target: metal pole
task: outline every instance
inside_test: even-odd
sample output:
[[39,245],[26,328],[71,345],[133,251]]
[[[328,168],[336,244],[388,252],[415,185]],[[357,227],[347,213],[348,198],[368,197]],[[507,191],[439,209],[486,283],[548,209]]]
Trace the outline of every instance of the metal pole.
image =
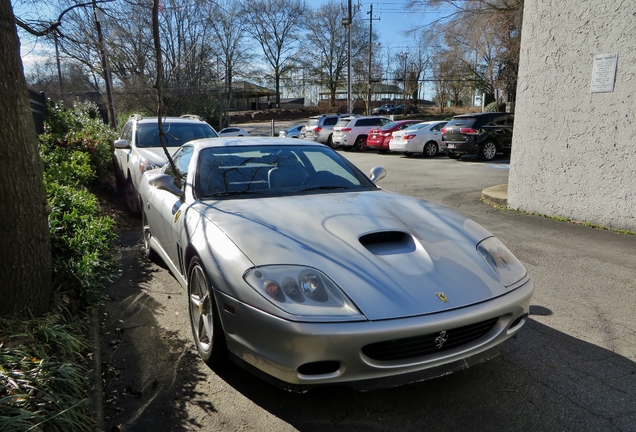
[[348,52],[347,58],[348,80],[348,91],[347,95],[348,103],[348,112],[351,113],[353,112],[352,107],[352,90],[351,67],[351,35],[352,13],[352,0],[348,0]]
[[370,18],[369,33],[369,45],[368,68],[368,84],[367,107],[367,115],[371,115],[371,87],[372,87],[371,83],[372,61],[372,45],[373,47],[372,38],[372,33],[373,11],[373,6],[371,3],[369,13]]
[[100,52],[107,94],[110,123],[111,129],[116,130],[117,121],[116,120],[113,95],[110,72],[108,64],[108,60],[106,51],[100,22],[102,13],[97,6],[96,0],[93,0],[93,5]]
[[63,79],[62,80],[61,66],[59,50],[58,42],[57,29],[53,32],[53,33],[55,45],[56,59],[58,76],[59,85],[60,97],[63,101],[64,98]]

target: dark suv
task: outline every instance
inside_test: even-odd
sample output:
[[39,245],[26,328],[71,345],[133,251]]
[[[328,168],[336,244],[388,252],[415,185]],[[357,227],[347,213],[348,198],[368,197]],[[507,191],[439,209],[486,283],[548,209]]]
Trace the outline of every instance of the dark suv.
[[440,149],[452,158],[458,158],[464,155],[473,155],[485,160],[491,160],[499,153],[509,154],[511,150],[514,117],[511,113],[499,112],[495,113],[482,113],[458,115],[453,117],[442,130],[442,138]]

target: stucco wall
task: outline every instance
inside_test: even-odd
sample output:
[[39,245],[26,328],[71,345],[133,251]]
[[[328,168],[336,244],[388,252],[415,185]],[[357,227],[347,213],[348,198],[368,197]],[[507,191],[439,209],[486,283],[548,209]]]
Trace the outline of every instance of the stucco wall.
[[[560,0],[556,1],[526,0],[525,4],[514,134],[508,192],[508,206],[513,208],[603,225],[610,228],[636,230],[636,14],[633,0]],[[595,55],[618,53],[618,62],[614,91],[607,93],[591,93],[590,88]]]

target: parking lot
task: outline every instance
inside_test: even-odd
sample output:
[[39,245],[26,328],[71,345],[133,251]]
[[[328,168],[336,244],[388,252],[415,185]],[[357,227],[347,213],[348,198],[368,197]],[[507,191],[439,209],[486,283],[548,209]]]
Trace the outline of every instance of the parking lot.
[[[302,395],[282,392],[233,364],[212,371],[199,360],[191,338],[185,293],[167,270],[141,256],[141,232],[132,228],[121,240],[122,274],[110,289],[104,354],[107,370],[106,430],[323,431],[636,431],[636,237],[489,206],[479,200],[482,189],[507,182],[510,160],[501,156],[488,163],[474,160],[453,160],[443,156],[428,158],[366,152],[340,152],[365,172],[378,165],[385,167],[389,175],[378,183],[383,189],[440,203],[469,216],[502,239],[526,267],[534,279],[536,289],[527,323],[518,336],[506,342],[501,355],[493,360],[458,373],[415,384],[363,393],[337,388],[318,389]],[[241,125],[256,135],[269,135],[271,124]],[[299,122],[276,123],[275,133],[286,126]]]

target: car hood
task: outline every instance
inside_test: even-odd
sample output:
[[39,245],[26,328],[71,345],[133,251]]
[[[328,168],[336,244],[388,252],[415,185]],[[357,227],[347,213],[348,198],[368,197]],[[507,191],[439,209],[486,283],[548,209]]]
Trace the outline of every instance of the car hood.
[[200,202],[194,206],[225,232],[255,265],[292,264],[314,267],[325,273],[351,298],[369,320],[378,320],[428,314],[475,304],[506,293],[506,289],[476,250],[476,244],[492,234],[474,222],[438,205],[382,191],[371,191],[358,193],[339,193],[251,199],[238,199]]
[[[162,147],[147,147],[143,148],[137,147],[137,152],[143,157],[153,162],[155,165],[160,166],[164,165],[168,160]],[[166,147],[171,156],[173,155],[179,147]]]

